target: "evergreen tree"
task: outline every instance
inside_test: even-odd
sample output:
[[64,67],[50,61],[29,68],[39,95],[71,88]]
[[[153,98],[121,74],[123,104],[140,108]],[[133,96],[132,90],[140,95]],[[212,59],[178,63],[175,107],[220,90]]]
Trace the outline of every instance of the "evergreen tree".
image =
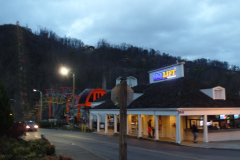
[[10,102],[10,99],[9,99],[7,91],[0,78],[0,130],[5,130],[11,127],[14,121],[13,117],[14,116],[9,114],[13,114],[12,113]]

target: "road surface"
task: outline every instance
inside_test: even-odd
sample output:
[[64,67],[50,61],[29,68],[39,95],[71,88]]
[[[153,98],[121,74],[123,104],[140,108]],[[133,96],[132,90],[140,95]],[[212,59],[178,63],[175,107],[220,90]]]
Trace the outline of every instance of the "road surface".
[[[40,129],[36,132],[27,132],[26,140],[41,138],[41,134],[45,134],[47,139],[56,146],[56,151],[57,155],[63,155],[71,157],[76,160],[119,160],[119,148],[118,143],[119,141],[117,136],[103,135],[92,133],[79,132],[71,131],[60,130],[46,129]],[[206,159],[213,160],[231,160],[231,159],[235,160],[239,159],[239,151],[235,150],[208,149],[200,148],[195,148],[160,142],[157,142],[132,138],[128,138],[127,146],[128,156],[127,154],[128,160],[188,160],[208,160]]]

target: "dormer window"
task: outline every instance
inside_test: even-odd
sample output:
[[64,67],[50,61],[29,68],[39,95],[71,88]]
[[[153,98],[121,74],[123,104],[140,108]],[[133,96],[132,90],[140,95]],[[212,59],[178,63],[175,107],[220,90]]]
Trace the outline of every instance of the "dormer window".
[[225,88],[221,87],[222,86],[217,86],[217,87],[206,89],[200,89],[200,91],[212,98],[214,100],[226,100]]
[[220,100],[225,100],[226,99],[225,92],[225,88],[221,87],[217,87],[213,88],[213,90],[214,92],[212,93],[214,93],[213,98],[213,99]]

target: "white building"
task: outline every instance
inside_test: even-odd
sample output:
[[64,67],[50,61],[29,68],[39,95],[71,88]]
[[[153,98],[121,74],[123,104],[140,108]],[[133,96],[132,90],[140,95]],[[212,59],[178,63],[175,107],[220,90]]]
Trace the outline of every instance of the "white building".
[[[193,140],[193,135],[190,128],[195,121],[199,130],[199,135],[197,141],[202,141],[206,142],[213,141],[236,140],[240,140],[240,117],[240,101],[234,97],[226,95],[224,87],[218,86],[209,86],[189,79],[184,77],[184,62],[177,62],[177,64],[168,66],[155,70],[149,72],[149,84],[143,85],[138,85],[132,88],[134,91],[134,101],[128,106],[127,113],[127,134],[142,137],[147,136],[147,122],[151,119],[151,126],[155,128],[155,140],[174,141],[179,144],[184,140]],[[90,109],[90,127],[93,127],[92,122],[96,120],[97,132],[101,131],[100,126],[100,122],[105,123],[104,132],[109,132],[109,122],[114,120],[113,127],[113,132],[117,132],[117,126],[119,115],[119,108],[112,103],[110,93],[109,93],[92,103],[92,109]]]

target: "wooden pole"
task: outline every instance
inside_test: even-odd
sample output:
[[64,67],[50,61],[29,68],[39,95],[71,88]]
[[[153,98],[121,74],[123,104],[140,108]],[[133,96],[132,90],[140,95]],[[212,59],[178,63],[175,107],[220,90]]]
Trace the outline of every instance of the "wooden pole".
[[127,123],[127,85],[126,78],[121,78],[120,87],[119,103],[120,111],[120,127],[119,144],[119,160],[127,160],[127,133],[126,129]]
[[39,90],[40,94],[40,121],[42,121],[42,92],[40,91]]
[[49,120],[51,116],[52,118],[51,114],[51,110],[52,102],[51,104],[52,100],[52,95],[49,95],[49,101],[50,99],[49,106]]
[[73,74],[73,97],[72,101],[73,105],[73,125],[74,127],[75,119],[75,72],[71,73]]

